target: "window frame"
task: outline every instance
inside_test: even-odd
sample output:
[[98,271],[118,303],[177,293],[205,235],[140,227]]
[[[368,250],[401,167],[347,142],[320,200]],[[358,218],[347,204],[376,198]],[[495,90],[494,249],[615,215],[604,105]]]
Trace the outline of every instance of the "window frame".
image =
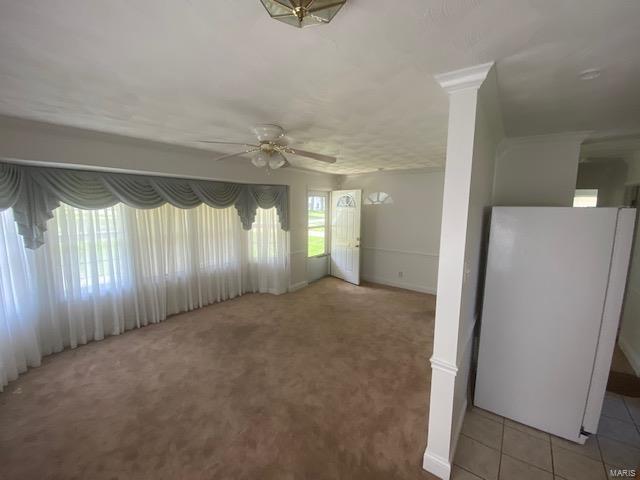
[[[307,230],[306,247],[306,257],[309,259],[325,257],[330,255],[330,190],[313,189],[307,191],[307,200],[306,204],[307,218],[306,232]],[[309,224],[309,201],[310,197],[325,197],[325,212],[324,225],[312,227]],[[309,255],[309,232],[315,228],[324,228],[325,235],[324,236],[324,249],[323,253],[313,255]]]

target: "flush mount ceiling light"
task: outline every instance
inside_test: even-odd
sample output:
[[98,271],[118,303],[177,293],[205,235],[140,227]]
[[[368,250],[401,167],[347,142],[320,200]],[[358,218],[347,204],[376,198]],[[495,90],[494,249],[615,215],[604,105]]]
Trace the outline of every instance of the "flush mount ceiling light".
[[339,10],[346,2],[346,0],[260,0],[263,5],[272,18],[299,28],[320,24],[329,23]]

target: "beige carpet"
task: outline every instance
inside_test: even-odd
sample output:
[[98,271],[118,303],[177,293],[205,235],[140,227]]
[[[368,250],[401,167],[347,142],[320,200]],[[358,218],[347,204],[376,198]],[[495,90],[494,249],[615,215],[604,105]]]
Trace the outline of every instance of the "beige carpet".
[[250,295],[174,317],[164,322],[46,358],[43,365],[10,384],[0,396],[0,479],[35,479],[350,479],[434,479],[420,468],[426,440],[430,371],[427,364],[432,350],[435,296],[371,285],[358,287],[333,279],[325,279],[296,293],[279,296]]

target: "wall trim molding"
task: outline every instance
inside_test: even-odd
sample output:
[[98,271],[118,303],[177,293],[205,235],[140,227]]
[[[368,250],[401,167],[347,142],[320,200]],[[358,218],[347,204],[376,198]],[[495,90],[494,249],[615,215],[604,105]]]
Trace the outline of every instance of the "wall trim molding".
[[294,251],[290,251],[290,256],[298,255],[303,254],[307,255],[307,250],[296,250]]
[[511,148],[522,146],[532,145],[544,143],[555,143],[573,141],[579,144],[583,142],[590,134],[590,131],[575,131],[573,132],[569,132],[550,134],[519,137],[506,137],[501,140],[497,146],[496,153],[496,158],[500,158],[506,152]]
[[361,246],[361,248],[365,250],[369,250],[385,252],[402,254],[407,255],[413,255],[420,256],[433,257],[438,258],[440,254],[434,253],[422,252],[414,251],[410,251],[395,249],[383,248],[379,247],[367,246]]
[[626,357],[637,376],[640,376],[640,352],[635,351],[631,345],[624,339],[621,335],[618,340],[618,344],[620,348]]
[[304,281],[298,282],[294,284],[289,285],[289,292],[292,293],[301,289],[307,286],[308,286],[308,282],[306,280]]
[[461,69],[434,75],[435,79],[446,92],[450,94],[457,91],[465,89],[479,89],[495,62],[490,62]]
[[[341,175],[344,177],[379,176],[409,174],[427,174],[440,173],[444,172],[444,166],[437,166],[428,166],[417,168],[407,168],[389,169],[372,171],[359,173],[351,173]],[[345,178],[340,180],[344,183]]]
[[448,460],[443,458],[438,455],[428,451],[424,453],[423,462],[423,469],[424,469],[434,474],[442,479],[449,479],[451,472],[451,464]]
[[433,295],[437,295],[437,290],[436,288],[420,285],[409,283],[395,281],[380,277],[371,276],[362,274],[361,276],[361,280],[366,281],[372,283],[394,287]]
[[433,356],[430,358],[430,362],[432,369],[436,369],[446,373],[455,377],[458,371],[458,366],[445,360]]

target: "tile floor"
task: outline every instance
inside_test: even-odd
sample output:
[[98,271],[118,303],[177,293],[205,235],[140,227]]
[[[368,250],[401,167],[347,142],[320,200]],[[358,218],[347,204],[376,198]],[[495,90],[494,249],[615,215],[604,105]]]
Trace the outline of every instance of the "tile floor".
[[[452,480],[606,480],[610,478],[622,478],[609,469],[637,469],[640,464],[640,398],[625,397],[607,392],[597,436],[593,436],[583,445],[578,445],[474,407],[467,412],[456,452]],[[640,471],[636,474],[640,479]]]

